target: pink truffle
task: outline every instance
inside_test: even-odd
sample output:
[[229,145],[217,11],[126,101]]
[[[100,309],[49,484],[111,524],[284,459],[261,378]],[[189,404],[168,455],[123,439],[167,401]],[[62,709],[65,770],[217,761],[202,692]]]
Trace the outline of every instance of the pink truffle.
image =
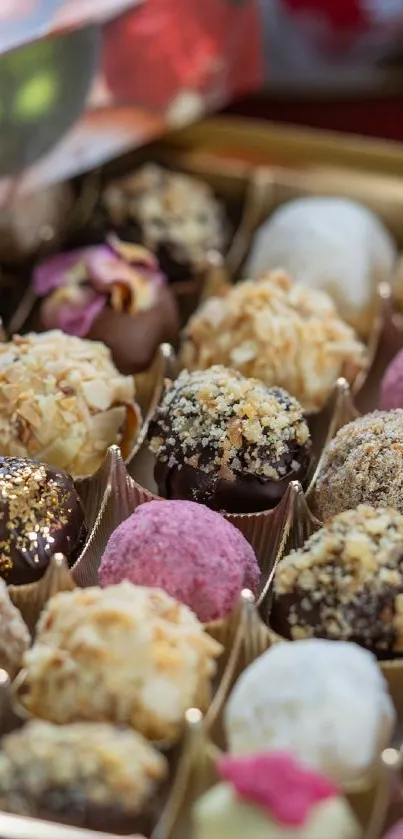
[[403,839],[403,820],[401,820],[391,828],[388,832],[384,837],[384,839]]
[[380,408],[383,410],[403,409],[403,350],[401,350],[393,359],[387,368],[381,383],[380,396]]
[[106,547],[99,570],[100,586],[105,587],[127,580],[137,585],[160,588],[193,610],[203,623],[226,617],[237,604],[242,589],[246,587],[256,592],[260,574],[254,551],[240,532],[219,514],[204,506],[190,501],[165,500],[150,502],[142,505],[113,532]]

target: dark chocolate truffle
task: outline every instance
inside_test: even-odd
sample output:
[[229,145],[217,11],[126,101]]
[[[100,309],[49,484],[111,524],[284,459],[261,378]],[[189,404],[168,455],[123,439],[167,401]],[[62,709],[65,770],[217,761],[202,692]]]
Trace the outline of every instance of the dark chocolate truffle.
[[150,448],[156,457],[155,476],[159,492],[163,497],[198,501],[213,509],[236,513],[254,512],[272,508],[277,504],[291,480],[305,478],[310,458],[310,439],[308,427],[298,402],[281,388],[269,388],[259,381],[245,378],[238,372],[219,366],[215,366],[203,371],[190,372],[183,371],[167,392],[156,412],[149,430]]
[[274,601],[270,619],[273,629],[285,637],[296,640],[312,637],[355,642],[381,657],[403,654],[403,516],[394,510],[361,505],[355,510],[350,510],[337,515],[307,540],[301,549],[293,552],[279,563],[274,581]]
[[58,552],[63,553],[71,566],[83,546],[86,534],[84,511],[79,497],[75,490],[72,478],[65,473],[32,460],[2,456],[0,460],[0,576],[9,584],[20,585],[34,582],[41,578],[46,570],[51,556]]
[[403,513],[403,409],[386,412],[374,411],[347,424],[341,428],[328,447],[318,478],[314,498],[315,512],[324,520],[345,510],[352,509],[363,503],[376,507],[380,506],[391,507]]

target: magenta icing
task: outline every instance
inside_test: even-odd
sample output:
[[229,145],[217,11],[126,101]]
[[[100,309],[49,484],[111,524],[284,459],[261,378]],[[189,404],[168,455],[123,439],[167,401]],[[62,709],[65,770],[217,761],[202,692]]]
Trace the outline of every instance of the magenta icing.
[[234,757],[226,756],[219,761],[218,770],[221,778],[233,786],[240,797],[263,808],[279,823],[295,827],[304,826],[312,809],[320,802],[338,795],[340,791],[333,783],[323,776],[307,768],[301,766],[291,755],[284,753],[262,753],[249,756]]

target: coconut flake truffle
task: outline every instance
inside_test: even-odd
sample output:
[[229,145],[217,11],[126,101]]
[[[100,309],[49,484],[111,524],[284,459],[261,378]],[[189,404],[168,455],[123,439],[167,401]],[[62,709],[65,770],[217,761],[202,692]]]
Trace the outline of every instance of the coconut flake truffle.
[[153,501],[142,505],[116,529],[110,538],[101,561],[99,572],[101,586],[114,585],[126,579],[137,585],[158,587],[189,607],[203,623],[226,617],[235,608],[243,588],[250,588],[256,593],[260,574],[257,562],[253,549],[239,531],[221,516],[206,507],[187,501]]
[[323,839],[328,836],[332,839],[361,839],[361,828],[346,800],[341,797],[336,786],[324,777],[301,766],[290,756],[285,753],[261,753],[248,757],[225,756],[218,764],[218,774],[223,780],[204,794],[194,805],[193,814],[195,839],[261,839],[292,839]]
[[3,811],[36,818],[45,818],[77,825],[84,828],[123,832],[131,832],[133,821],[149,803],[157,785],[167,773],[166,760],[136,732],[106,724],[82,723],[60,726],[40,721],[30,721],[20,730],[4,737],[1,743],[0,762],[0,806]]
[[28,629],[20,614],[19,610],[12,604],[4,581],[0,579],[0,668],[6,670],[12,680],[21,667],[22,659],[25,652],[30,647],[31,639]]
[[389,280],[397,255],[396,245],[382,221],[365,206],[349,199],[340,197],[306,197],[287,202],[274,212],[256,233],[247,268],[249,276],[257,276],[262,272],[281,267],[291,275],[296,281],[314,289],[320,289],[328,293],[335,302],[342,317],[362,334],[369,335],[376,308],[376,297],[377,287],[380,282]]
[[304,480],[309,465],[310,453],[310,440],[309,431],[299,403],[281,388],[268,388],[262,382],[245,378],[238,372],[219,366],[214,366],[208,370],[189,373],[185,369],[171,386],[157,409],[149,429],[150,447],[156,458],[155,476],[160,494],[165,497],[188,499],[203,503],[212,508],[237,513],[253,512],[274,507],[283,495],[289,482],[294,479]]
[[403,653],[403,583],[402,566],[403,516],[393,510],[361,506],[336,516],[306,541],[303,547],[283,559],[277,568],[274,587],[274,603],[270,619],[272,627],[283,636],[296,640],[303,638],[319,637],[337,640],[353,641],[381,656]]
[[223,252],[226,241],[226,235],[223,211],[211,188],[207,183],[185,174],[168,170],[154,164],[146,164],[137,171],[118,180],[112,181],[103,193],[102,203],[110,225],[129,241],[139,241],[156,254],[162,269],[171,280],[183,280],[207,268],[211,251]]
[[388,366],[382,380],[380,390],[380,408],[385,411],[403,408],[403,350],[401,350],[393,359]]
[[245,375],[258,378],[268,386],[282,386],[300,401],[305,411],[315,411],[322,408],[332,391],[338,377],[345,376],[352,383],[358,372],[366,367],[366,352],[352,328],[342,321],[332,301],[325,293],[294,284],[284,272],[275,271],[255,281],[248,280],[231,287],[226,296],[210,298],[196,311],[185,329],[181,357],[183,365],[190,369],[205,369],[216,363],[235,368]]
[[69,472],[75,477],[87,476],[95,472],[101,464],[110,444],[125,444],[128,433],[139,425],[139,410],[134,401],[134,378],[119,374],[111,359],[110,351],[102,344],[67,335],[55,330],[41,334],[17,335],[8,343],[0,344],[0,450],[2,454],[17,457],[32,457]]
[[295,643],[280,643],[272,647],[245,670],[235,686],[225,710],[225,728],[230,751],[236,754],[249,754],[261,750],[287,750],[308,766],[324,774],[337,783],[346,785],[364,777],[372,770],[382,749],[387,746],[394,727],[395,711],[384,679],[373,656],[355,644],[312,639]]
[[66,473],[28,459],[8,457],[0,457],[0,575],[9,584],[17,585],[35,582],[42,577],[48,567],[50,559],[57,552],[63,552],[70,566],[74,563],[83,547],[87,531],[82,503],[74,487],[72,478]]
[[324,520],[345,510],[352,509],[363,503],[374,507],[385,506],[403,512],[403,409],[389,412],[374,411],[349,423],[341,428],[329,445],[317,480],[314,498],[315,509],[320,517]]
[[210,699],[210,681],[215,672],[215,659],[221,652],[221,646],[204,632],[201,624],[190,610],[158,589],[133,586],[129,581],[105,589],[91,588],[58,594],[49,601],[42,614],[37,627],[35,643],[25,656],[26,678],[25,708],[33,715],[61,724],[78,721],[103,721],[130,725],[151,740],[174,740],[181,732],[186,709],[196,703],[204,711]]

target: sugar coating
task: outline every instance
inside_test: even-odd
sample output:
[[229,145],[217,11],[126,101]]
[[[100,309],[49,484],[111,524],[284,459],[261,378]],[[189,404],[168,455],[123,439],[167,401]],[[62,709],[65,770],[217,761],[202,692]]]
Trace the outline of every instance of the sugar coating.
[[184,463],[207,472],[219,471],[222,477],[229,479],[247,474],[271,480],[278,480],[299,467],[298,454],[306,447],[309,451],[310,439],[308,426],[298,402],[281,388],[269,388],[258,380],[248,379],[236,371],[217,365],[205,370],[190,372],[184,370],[168,390],[157,409],[150,428],[150,447],[158,459],[168,463],[169,467],[180,466]]
[[255,277],[261,272],[280,267],[290,273],[296,281],[327,292],[335,302],[342,317],[365,334],[369,333],[376,304],[376,290],[379,283],[389,279],[397,254],[396,245],[382,221],[364,205],[346,198],[313,196],[286,202],[266,220],[256,233],[247,267],[248,275]]
[[107,722],[130,725],[151,740],[174,740],[182,731],[185,710],[196,703],[204,711],[209,700],[210,681],[215,672],[215,659],[221,652],[221,646],[209,636],[191,611],[158,589],[134,586],[129,581],[105,589],[91,588],[58,594],[48,602],[38,623],[34,645],[25,655],[24,662],[27,672],[27,691],[23,704],[32,715],[60,724],[78,721]]
[[314,500],[315,507],[322,520],[348,509],[352,509],[363,503],[374,507],[386,505],[403,513],[403,409],[389,412],[374,411],[349,423],[341,428],[328,447],[316,485]]
[[179,263],[189,263],[193,271],[202,270],[206,267],[210,251],[223,251],[226,237],[222,207],[217,200],[211,187],[205,182],[186,174],[170,171],[154,164],[147,164],[135,172],[111,183],[104,192],[102,200],[113,223],[118,226],[124,224],[128,219],[137,222],[140,227],[144,244],[155,252],[161,245],[167,249],[171,257]]
[[381,750],[388,744],[395,721],[395,711],[384,679],[372,654],[352,643],[312,639],[289,643],[280,643],[271,648],[246,669],[236,684],[225,710],[225,728],[230,751],[236,754],[252,753],[261,750],[289,751],[303,762],[341,785],[361,779],[373,768]]
[[385,835],[383,839],[403,839],[403,820],[398,821]]
[[380,388],[380,408],[384,411],[403,408],[403,350],[401,350],[393,359],[388,366],[383,377]]
[[0,761],[0,805],[2,810],[28,816],[41,817],[40,806],[52,806],[52,792],[63,792],[71,807],[88,804],[117,807],[134,814],[138,813],[153,791],[155,786],[167,773],[167,760],[140,735],[129,729],[124,729],[101,723],[78,723],[62,726],[58,726],[42,721],[30,721],[21,729],[4,737],[1,744]]
[[29,647],[31,642],[30,634],[26,625],[19,611],[11,602],[5,582],[0,578],[0,668],[6,670],[11,679],[17,674],[21,667],[23,656],[26,651]]
[[323,637],[332,640],[354,641],[374,651],[403,653],[403,516],[393,510],[360,505],[356,510],[346,511],[329,520],[323,528],[311,536],[300,550],[294,551],[278,565],[274,582],[275,602],[272,614],[287,623],[291,638],[295,640],[313,637]]
[[132,377],[121,375],[113,363],[110,350],[103,344],[82,339],[55,330],[39,334],[17,335],[8,343],[0,344],[0,450],[2,455],[33,458],[69,472],[75,477],[90,475],[99,468],[110,445],[122,442],[129,418],[137,426],[139,422],[139,410],[135,403],[134,381]]
[[256,592],[260,573],[253,549],[239,531],[219,514],[199,504],[189,501],[153,501],[142,505],[116,529],[110,538],[101,561],[99,576],[101,586],[113,585],[125,579],[137,585],[158,587],[189,607],[203,623],[226,617],[236,605],[243,587],[249,588]]
[[202,304],[190,320],[185,330],[181,354],[182,365],[190,369],[205,369],[217,363],[235,368],[245,375],[262,380],[266,385],[282,387],[299,400],[306,411],[316,411],[322,407],[331,393],[338,377],[343,376],[351,383],[359,372],[367,366],[366,350],[352,328],[341,319],[333,302],[327,294],[292,282],[291,278],[281,270],[267,273],[258,280],[248,280],[234,285],[225,296],[211,298]]

